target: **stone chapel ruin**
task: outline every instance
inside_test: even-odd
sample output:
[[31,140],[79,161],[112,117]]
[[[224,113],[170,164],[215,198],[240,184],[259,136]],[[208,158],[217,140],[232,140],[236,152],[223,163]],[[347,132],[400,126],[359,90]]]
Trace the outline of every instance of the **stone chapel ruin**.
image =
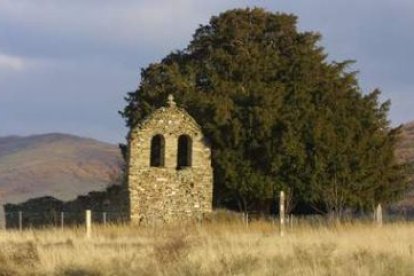
[[211,164],[211,152],[206,143],[200,127],[190,115],[183,109],[177,107],[172,95],[169,95],[167,106],[157,110],[145,119],[136,127],[132,129],[129,135],[129,160],[127,169],[130,210],[130,218],[132,223],[141,223],[157,221],[167,222],[183,218],[202,218],[204,214],[211,212],[212,206],[213,174]]
[[107,222],[125,222],[129,221],[134,224],[161,223],[185,219],[202,219],[205,214],[212,212],[213,175],[211,164],[210,148],[206,143],[200,127],[184,109],[178,108],[172,96],[169,96],[167,106],[159,109],[151,114],[129,133],[129,146],[127,170],[127,185],[107,187],[106,191],[93,192],[70,201],[65,202],[49,196],[32,199],[20,204],[4,204],[6,228],[33,227],[40,227],[48,225],[53,225],[57,226],[64,221],[64,225],[78,225],[85,223],[85,210],[92,210],[94,222],[103,223],[103,213]]

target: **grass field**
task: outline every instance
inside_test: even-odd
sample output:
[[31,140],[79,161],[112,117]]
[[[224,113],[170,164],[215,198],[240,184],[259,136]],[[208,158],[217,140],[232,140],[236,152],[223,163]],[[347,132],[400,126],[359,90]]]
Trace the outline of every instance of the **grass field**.
[[184,224],[165,227],[140,227],[118,226],[94,227],[92,238],[86,239],[84,229],[49,229],[19,232],[9,231],[0,232],[0,275],[354,275],[414,275],[414,224],[404,223],[388,224],[381,227],[369,224],[348,224],[325,226],[298,225],[293,228],[288,229],[284,237],[280,237],[278,227],[270,223],[258,221],[247,226],[236,222],[218,222],[199,225]]

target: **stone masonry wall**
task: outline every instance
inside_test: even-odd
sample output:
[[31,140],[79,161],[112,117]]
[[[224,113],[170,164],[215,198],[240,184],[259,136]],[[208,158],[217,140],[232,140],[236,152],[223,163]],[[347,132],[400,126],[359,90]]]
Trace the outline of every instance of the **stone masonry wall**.
[[[199,218],[212,211],[212,187],[213,177],[210,148],[207,146],[200,128],[191,116],[184,110],[176,106],[171,97],[168,106],[157,110],[146,119],[136,128],[130,132],[130,137],[128,173],[128,184],[131,210],[131,222],[136,223],[143,223],[155,220],[165,222],[173,221],[182,218]],[[188,135],[192,141],[192,166],[177,170],[178,139],[180,135]],[[150,167],[151,140],[156,135],[163,135],[165,142],[165,165],[161,167]]]

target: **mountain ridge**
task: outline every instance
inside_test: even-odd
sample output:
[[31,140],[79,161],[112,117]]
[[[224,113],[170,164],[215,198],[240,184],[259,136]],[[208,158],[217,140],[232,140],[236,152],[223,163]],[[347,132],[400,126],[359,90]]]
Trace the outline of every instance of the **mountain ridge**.
[[0,137],[0,202],[17,202],[26,200],[33,197],[48,195],[65,200],[72,199],[81,194],[94,190],[102,190],[117,180],[122,164],[122,158],[117,146],[109,143],[99,141],[95,139],[82,137],[70,134],[58,133],[47,133],[27,136],[12,135]]
[[[35,197],[52,196],[61,200],[70,200],[92,191],[101,191],[110,185],[119,183],[122,168],[124,163],[118,146],[110,143],[100,141],[96,139],[56,132],[56,133],[37,134],[27,136],[11,135],[0,137],[0,204],[11,203],[19,203]],[[401,139],[396,150],[397,158],[402,162],[414,163],[414,120],[402,125]],[[398,208],[410,208],[414,210],[414,178],[412,178],[411,189],[403,199],[397,204]],[[0,207],[0,222],[2,217]]]

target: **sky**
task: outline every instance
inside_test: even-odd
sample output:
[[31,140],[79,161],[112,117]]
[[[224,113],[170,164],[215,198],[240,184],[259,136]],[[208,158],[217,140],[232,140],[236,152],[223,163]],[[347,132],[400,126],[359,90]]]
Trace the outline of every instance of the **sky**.
[[54,132],[74,134],[113,143],[124,142],[127,131],[123,120],[118,113],[125,105],[124,97],[128,91],[135,91],[139,84],[140,70],[150,63],[159,61],[171,51],[185,48],[199,25],[208,23],[210,17],[232,8],[262,7],[272,12],[288,12],[298,16],[300,31],[316,31],[322,34],[321,44],[326,50],[330,61],[357,60],[351,69],[359,71],[360,84],[365,93],[379,87],[382,92],[381,100],[391,99],[392,105],[389,113],[393,126],[414,120],[414,0],[351,0],[343,1],[321,0],[263,0],[249,1],[227,0],[70,0],[0,0],[0,136],[40,134]]

